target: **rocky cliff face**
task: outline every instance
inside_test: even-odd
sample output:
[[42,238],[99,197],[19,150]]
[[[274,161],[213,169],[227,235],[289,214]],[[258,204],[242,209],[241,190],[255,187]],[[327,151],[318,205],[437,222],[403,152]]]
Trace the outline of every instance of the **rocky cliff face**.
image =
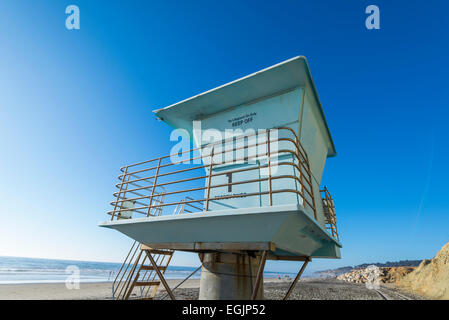
[[[406,275],[414,271],[415,267],[378,267],[379,272],[378,277],[380,283],[396,283]],[[337,279],[349,282],[356,283],[365,283],[367,282],[371,272],[366,268],[361,269],[356,269],[349,272],[341,275],[337,277]]]
[[415,292],[433,299],[449,299],[449,243],[446,243],[433,259],[429,260],[423,260],[419,266],[412,272],[399,281],[399,285],[405,289]]
[[327,270],[317,271],[313,273],[314,277],[323,278],[335,278],[343,274],[348,273],[352,271],[360,269],[364,269],[368,267],[373,265],[379,267],[417,267],[421,262],[421,260],[402,260],[400,261],[391,262],[389,261],[382,263],[377,262],[375,263],[367,263],[354,266],[348,266],[342,267],[335,269],[331,269]]

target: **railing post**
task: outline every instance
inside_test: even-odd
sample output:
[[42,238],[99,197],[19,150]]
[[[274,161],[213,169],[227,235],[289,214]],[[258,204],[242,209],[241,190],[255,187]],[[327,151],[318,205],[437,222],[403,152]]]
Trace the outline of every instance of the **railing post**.
[[[297,151],[298,162],[299,174],[300,186],[300,190],[302,198],[303,205],[305,206],[306,202],[305,197],[304,187],[303,176],[301,158],[298,147],[296,153]],[[298,144],[297,138],[296,141]]]
[[158,165],[156,171],[155,178],[154,176],[154,181],[152,189],[152,193],[150,199],[148,210],[147,217],[150,216],[153,199],[155,192],[156,185],[158,177],[160,166],[162,158],[159,158]]
[[312,174],[311,172],[310,165],[307,153],[305,155],[306,157],[308,173],[309,177],[309,181],[311,182],[311,190],[312,200],[314,215],[315,220],[319,220],[317,218],[316,205],[314,195]]
[[[121,193],[123,188],[127,173],[128,167],[129,166],[126,166],[124,171],[120,187],[119,192],[117,195],[117,199],[115,204],[111,219],[112,222],[114,218],[115,217],[115,213],[117,209],[118,201],[119,203]],[[124,199],[125,195],[125,193],[123,197]],[[125,192],[126,194],[126,191]]]
[[212,146],[212,148],[210,156],[210,163],[209,167],[208,184],[207,191],[206,206],[205,211],[208,211],[209,207],[210,188],[211,186],[211,178],[213,163],[214,150],[215,146]]
[[[303,170],[302,159],[302,153],[299,148],[300,143],[298,138],[295,133],[294,136],[296,145],[295,145],[297,160],[298,158],[298,165],[300,185],[300,190],[304,207],[305,207],[306,201],[305,197],[303,177],[303,173],[302,168]],[[312,181],[310,175],[308,180]],[[312,190],[313,188],[313,184],[312,183],[311,188]],[[309,161],[304,158],[304,161]],[[315,213],[315,208],[313,208],[314,212]],[[312,191],[311,193],[313,194],[313,189]],[[315,218],[316,218],[316,214],[315,214]]]
[[331,209],[332,229],[333,234],[336,238],[338,242],[339,240],[339,238],[337,229],[337,225],[335,208],[333,199],[330,193],[327,188],[328,187],[325,187],[326,192],[326,196],[327,198],[327,194],[329,199],[327,200]]
[[271,151],[270,147],[271,143],[270,138],[270,129],[268,129],[267,132],[267,149],[268,173],[269,191],[269,205],[271,206],[273,205],[272,192],[272,188],[271,169]]

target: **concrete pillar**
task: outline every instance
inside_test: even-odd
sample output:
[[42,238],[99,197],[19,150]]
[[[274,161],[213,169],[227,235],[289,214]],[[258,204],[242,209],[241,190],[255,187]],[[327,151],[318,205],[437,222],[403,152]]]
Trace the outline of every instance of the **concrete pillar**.
[[[261,258],[259,255],[255,257],[251,257],[247,254],[221,253],[200,253],[199,255],[202,262],[202,266],[199,297],[200,300],[247,300],[251,299],[252,294]],[[261,281],[258,292],[257,299],[263,299],[263,281]]]

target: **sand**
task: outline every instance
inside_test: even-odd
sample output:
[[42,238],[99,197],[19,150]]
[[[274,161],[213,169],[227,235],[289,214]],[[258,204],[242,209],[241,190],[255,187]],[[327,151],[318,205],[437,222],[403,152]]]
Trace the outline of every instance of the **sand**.
[[48,284],[4,284],[0,285],[0,300],[8,299],[13,300],[49,300],[62,299],[66,300],[68,299],[72,300],[85,299],[106,299],[111,297],[111,283],[80,283],[80,289],[73,289],[71,290],[67,289],[64,283],[50,283]]
[[[16,284],[0,285],[0,300],[8,299],[23,300],[33,300],[37,299],[46,300],[92,300],[111,299],[111,283],[81,283],[79,289],[68,290],[63,282],[62,284]],[[381,298],[377,292],[372,290],[367,289],[364,285],[351,283],[334,279],[321,279],[305,278],[300,281],[290,297],[291,300],[380,300]],[[279,300],[283,298],[290,285],[290,281],[274,279],[264,279],[265,299]],[[199,291],[199,280],[187,280],[180,288],[175,291],[176,299],[185,300],[194,300],[198,299]],[[179,280],[168,280],[169,287],[175,287],[179,282]],[[166,295],[165,291],[161,288],[156,298],[157,300]]]
[[[110,282],[106,282],[102,283],[80,283],[80,288],[68,290],[65,283],[31,284],[0,284],[0,300],[4,300],[8,299],[13,300],[33,300],[37,299],[42,300],[52,300],[56,299],[67,300],[72,300],[111,299],[112,291]],[[195,295],[190,289],[199,289],[199,279],[192,279],[183,283],[175,292],[180,291],[188,296],[181,298],[188,298]],[[181,280],[166,280],[171,288],[175,287]],[[281,280],[273,279],[264,279],[264,283],[267,283]],[[159,289],[163,296],[165,293],[162,284]]]

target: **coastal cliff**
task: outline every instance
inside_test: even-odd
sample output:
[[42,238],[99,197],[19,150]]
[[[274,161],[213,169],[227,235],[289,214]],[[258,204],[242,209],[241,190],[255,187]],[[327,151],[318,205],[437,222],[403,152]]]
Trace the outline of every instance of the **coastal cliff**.
[[399,280],[399,286],[406,290],[414,292],[433,299],[449,299],[449,243],[446,243],[433,259],[429,260],[423,260],[419,266],[414,271]]
[[[431,299],[449,299],[449,243],[446,243],[433,259],[423,259],[417,267],[408,266],[390,267],[379,267],[379,283],[390,283],[395,285],[399,288]],[[357,268],[345,273],[338,275],[336,279],[354,283],[366,283],[368,279],[370,271],[366,268]]]

